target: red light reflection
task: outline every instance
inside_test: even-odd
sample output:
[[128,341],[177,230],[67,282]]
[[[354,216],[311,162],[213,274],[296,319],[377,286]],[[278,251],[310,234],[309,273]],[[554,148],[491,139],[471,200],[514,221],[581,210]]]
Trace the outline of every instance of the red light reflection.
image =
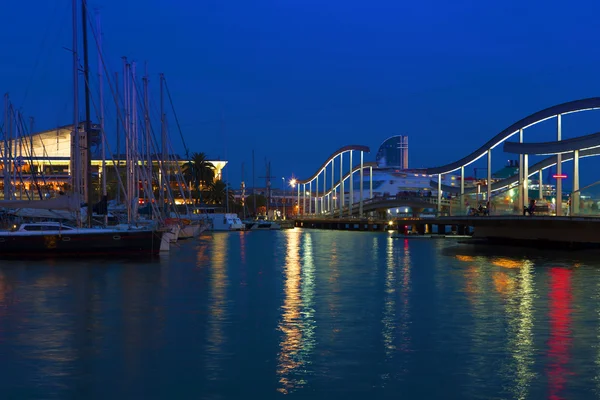
[[570,307],[572,299],[571,290],[571,277],[572,271],[564,268],[551,268],[549,272],[550,278],[550,291],[549,295],[550,299],[550,338],[548,342],[548,352],[549,364],[547,373],[549,384],[549,398],[553,400],[564,399],[560,394],[564,388],[568,376],[573,374],[566,368],[570,357],[569,350],[571,343],[571,307]]

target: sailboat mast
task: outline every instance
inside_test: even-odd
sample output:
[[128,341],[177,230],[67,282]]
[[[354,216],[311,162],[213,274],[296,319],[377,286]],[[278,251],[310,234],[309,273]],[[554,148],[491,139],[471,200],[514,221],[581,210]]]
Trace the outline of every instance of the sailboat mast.
[[[17,182],[16,175],[18,171],[19,177],[19,200],[23,200],[23,186],[22,175],[21,177],[23,154],[22,155],[23,134],[22,115],[20,111],[16,111],[15,119],[16,129],[17,136],[18,142],[15,142],[15,146],[18,143],[18,153],[17,162],[15,166],[15,185]],[[17,151],[15,148],[15,154]]]
[[99,86],[100,108],[100,127],[102,144],[101,153],[102,162],[101,169],[102,202],[103,206],[102,208],[104,215],[104,225],[108,225],[108,213],[106,208],[107,206],[107,197],[106,174],[106,138],[105,133],[104,110],[103,90],[102,45],[102,32],[101,25],[100,14],[97,10],[96,17],[96,22],[98,42],[98,76]]
[[128,224],[131,224],[132,220],[132,212],[131,208],[132,204],[132,179],[131,168],[132,166],[130,156],[130,128],[129,124],[130,114],[129,103],[130,99],[129,86],[129,71],[130,65],[128,62],[126,57],[123,57],[123,65],[124,69],[123,76],[123,86],[124,108],[124,116],[125,114],[124,123],[125,147],[125,157],[126,185],[125,194],[128,216]]
[[16,194],[17,174],[17,169],[15,164],[15,160],[17,149],[16,143],[15,114],[14,106],[11,102],[9,109],[9,147],[10,150],[9,155],[12,171],[11,196]]
[[88,227],[92,227],[92,222],[93,204],[92,206],[93,194],[92,176],[91,165],[91,146],[92,142],[91,137],[90,110],[90,99],[89,76],[89,63],[87,43],[87,11],[86,0],[82,0],[82,30],[84,65],[85,99],[85,130],[86,146],[85,181],[87,209],[87,221]]
[[147,62],[145,65],[145,75],[143,79],[144,87],[144,118],[146,150],[146,170],[147,184],[144,189],[146,193],[145,193],[148,204],[151,200],[152,182],[152,171],[151,148],[150,120],[149,115],[149,90],[148,88],[149,82],[147,70]]
[[244,162],[242,162],[241,169],[242,182],[241,183],[241,200],[242,206],[243,218],[246,219],[246,213],[245,194],[245,186],[244,167]]
[[[224,112],[222,108],[221,113],[221,137],[224,143],[225,147],[224,151],[225,155],[225,159],[227,160],[227,140],[225,136],[225,131]],[[226,175],[225,180],[226,184],[225,188],[226,202],[226,213],[229,213],[229,188],[228,169],[226,169]]]
[[160,75],[160,97],[161,131],[161,138],[162,152],[160,166],[162,167],[160,171],[160,209],[162,214],[165,207],[165,195],[164,193],[166,168],[164,168],[167,157],[167,144],[165,124],[164,101],[164,93],[163,89],[164,85],[164,75],[162,72]]
[[4,175],[4,199],[7,200],[10,198],[10,164],[11,160],[9,158],[9,123],[8,125],[9,117],[9,96],[7,92],[4,97],[5,104],[4,117],[4,152],[3,157],[4,167],[3,171]]
[[[120,128],[121,122],[120,118],[121,114],[119,111],[119,105],[118,99],[116,103],[117,110],[116,117],[116,163],[117,167],[116,170],[119,175],[121,170],[120,161],[120,152],[121,148],[120,143]],[[115,84],[116,98],[119,99],[119,87],[118,72],[115,72]],[[116,192],[116,203],[120,204],[121,193],[121,189],[120,184]]]
[[131,66],[132,100],[132,131],[131,129],[132,138],[131,142],[132,146],[133,177],[134,191],[133,189],[134,200],[132,206],[132,213],[137,220],[139,199],[139,163],[138,165],[139,157],[138,134],[137,107],[137,94],[138,96],[136,81],[137,72],[136,71],[136,62],[134,61]]
[[[73,61],[73,133],[72,140],[73,144],[72,149],[71,179],[72,183],[73,193],[77,196],[81,195],[81,181],[80,177],[81,167],[81,154],[79,128],[79,96],[78,92],[79,80],[78,44],[78,32],[77,30],[79,17],[78,13],[77,4],[78,0],[73,0],[72,2],[73,22],[73,41],[72,45]],[[78,224],[81,224],[80,218],[78,218]]]

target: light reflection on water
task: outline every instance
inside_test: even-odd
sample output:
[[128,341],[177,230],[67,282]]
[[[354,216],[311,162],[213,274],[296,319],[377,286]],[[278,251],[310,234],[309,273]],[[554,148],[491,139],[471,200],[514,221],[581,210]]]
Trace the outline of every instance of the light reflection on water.
[[476,250],[450,242],[398,240],[381,233],[352,233],[294,229],[279,232],[215,233],[187,243],[156,263],[117,263],[99,265],[92,262],[4,263],[0,266],[0,383],[5,398],[200,398],[237,399],[257,392],[260,399],[288,395],[316,399],[345,398],[515,398],[595,398],[600,390],[600,263],[594,258],[583,258],[580,254],[522,253],[518,250]]
[[279,328],[283,333],[280,349],[277,374],[279,375],[279,392],[287,394],[303,387],[306,383],[307,368],[310,361],[310,356],[315,344],[314,335],[314,312],[313,306],[314,284],[314,268],[311,235],[304,236],[302,247],[303,257],[300,257],[301,243],[301,233],[297,231],[286,231],[287,247],[286,263],[284,269],[285,280],[284,291],[285,296]]
[[207,337],[205,353],[205,360],[208,380],[218,380],[223,372],[224,367],[221,362],[224,352],[223,347],[225,339],[224,324],[228,319],[227,297],[226,297],[228,285],[227,273],[226,269],[228,260],[228,236],[223,233],[218,233],[213,236],[213,252],[211,250],[210,271],[209,305],[207,327]]
[[550,292],[549,295],[550,338],[548,342],[548,361],[547,372],[549,384],[549,399],[564,399],[564,390],[568,380],[574,374],[569,370],[570,350],[572,343],[571,307],[572,295],[571,279],[572,271],[564,268],[552,267],[549,271],[550,278],[549,287]]
[[382,322],[383,324],[383,328],[382,332],[385,350],[386,358],[391,359],[395,353],[396,348],[395,344],[396,334],[396,264],[394,248],[394,239],[388,236],[386,254],[385,290],[384,309]]
[[524,259],[520,269],[512,280],[511,285],[514,289],[506,303],[506,309],[508,326],[507,351],[511,351],[516,365],[513,369],[514,378],[513,395],[515,399],[528,399],[530,384],[537,377],[533,371],[535,348],[533,330],[534,323],[533,312],[533,277],[534,269],[530,261]]

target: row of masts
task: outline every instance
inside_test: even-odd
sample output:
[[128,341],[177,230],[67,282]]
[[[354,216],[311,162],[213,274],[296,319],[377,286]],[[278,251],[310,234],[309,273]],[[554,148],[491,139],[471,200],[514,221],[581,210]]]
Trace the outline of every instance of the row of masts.
[[[136,64],[123,57],[122,96],[119,92],[119,73],[115,71],[113,83],[107,71],[102,52],[102,33],[100,16],[96,13],[96,29],[92,31],[98,51],[97,62],[97,75],[99,87],[99,106],[92,100],[90,90],[90,72],[87,37],[88,11],[85,0],[73,0],[72,6],[73,30],[72,54],[73,60],[73,123],[70,172],[71,189],[88,204],[87,225],[91,227],[94,202],[94,189],[91,165],[92,157],[92,142],[91,109],[93,104],[97,113],[101,138],[100,153],[101,162],[100,172],[101,202],[107,204],[107,159],[112,158],[119,184],[116,194],[117,203],[121,203],[121,192],[125,195],[128,224],[137,218],[141,184],[144,190],[144,198],[158,215],[164,215],[166,201],[175,202],[170,187],[171,174],[177,177],[182,197],[186,198],[183,188],[187,186],[183,180],[179,164],[170,159],[170,147],[164,103],[164,87],[173,107],[164,75],[160,73],[160,156],[157,141],[154,137],[150,115],[150,103],[149,78],[146,66],[142,80],[142,90],[138,88]],[[44,198],[36,181],[37,172],[33,167],[34,154],[33,137],[33,118],[31,118],[30,135],[27,139],[23,122],[24,118],[21,112],[15,110],[6,93],[4,117],[4,142],[0,149],[3,162],[4,198],[9,200],[15,193],[11,182],[23,181],[17,162],[22,162],[25,154],[31,161],[31,177],[38,190],[40,199]],[[116,107],[116,154],[109,151],[105,128],[104,83],[109,85]],[[157,178],[159,190],[158,206],[154,198],[153,181],[154,174],[152,154],[156,155],[158,170]],[[83,70],[79,62],[78,24],[79,14],[82,20],[82,32]],[[84,118],[82,123],[80,116],[79,92],[81,75],[84,80]],[[121,182],[120,169],[122,160],[125,163],[126,183]],[[125,139],[125,160],[121,159],[121,132]],[[77,2],[81,1],[81,14],[78,13]],[[104,223],[108,217],[104,212]],[[23,142],[29,140],[29,147]],[[44,148],[44,156],[48,156]],[[27,192],[28,200],[32,200]]]
[[[4,185],[4,198],[7,199],[13,196],[13,188],[11,184],[11,180],[15,182],[22,180],[21,171],[18,167],[33,156],[33,138],[29,137],[28,143],[24,143],[23,139],[26,135],[25,118],[22,113],[14,107],[9,98],[9,94],[4,94],[4,124],[3,131],[5,132],[3,143],[1,150],[3,163]],[[34,127],[34,118],[29,116],[29,131],[32,132]],[[42,196],[39,185],[36,184],[40,197]],[[37,177],[33,176],[34,184]],[[26,194],[28,198],[30,194]]]
[[[119,171],[120,163],[120,126],[124,127],[125,146],[126,187],[124,187],[129,224],[138,214],[138,200],[140,196],[140,182],[143,182],[145,196],[147,201],[155,208],[152,186],[153,179],[152,156],[153,143],[150,117],[149,80],[146,64],[143,79],[142,100],[143,116],[143,140],[141,140],[138,111],[139,91],[136,79],[137,74],[135,62],[130,62],[123,56],[123,108],[119,107],[118,84],[118,73],[115,73],[115,84],[117,109],[117,175],[120,179]],[[160,77],[160,109],[161,153],[158,174],[159,198],[160,210],[155,210],[162,214],[164,205],[168,195],[173,200],[169,185],[170,177],[169,146],[164,105],[164,94],[165,78],[161,72]],[[104,76],[102,72],[104,68],[102,53],[102,34],[99,14],[96,14],[96,41],[98,52],[98,71],[100,102],[100,127],[102,138],[102,191],[103,201],[107,201],[106,180],[106,142],[103,91]],[[86,132],[89,132],[89,86],[86,42],[87,23],[86,0],[82,1],[84,49],[84,73],[86,84]],[[91,159],[91,148],[90,137],[86,134],[87,140],[88,161]],[[87,197],[89,205],[92,197],[91,190],[91,185],[88,185]],[[87,167],[88,175],[88,181],[91,182],[91,170],[88,163]],[[117,190],[118,201],[122,190]]]
[[[106,161],[111,155],[107,154],[108,146],[105,130],[104,83],[106,79],[113,93],[117,111],[116,131],[117,135],[116,166],[119,185],[123,187],[117,190],[117,202],[120,202],[121,191],[125,193],[129,224],[137,216],[140,187],[139,182],[143,182],[146,200],[151,200],[154,204],[152,183],[153,179],[152,156],[153,144],[150,117],[149,82],[147,68],[143,80],[143,101],[140,105],[143,109],[143,138],[141,134],[138,111],[139,92],[136,79],[136,63],[123,58],[123,95],[119,96],[117,72],[113,86],[104,72],[106,67],[102,53],[102,38],[100,18],[97,13],[95,38],[98,51],[98,61],[99,105],[97,109],[101,139],[100,156],[102,163],[100,169],[101,202],[107,203]],[[83,70],[80,71],[77,28],[78,16],[77,0],[73,0],[72,14],[73,20],[73,126],[70,170],[72,191],[86,201],[88,206],[87,224],[91,226],[94,195],[94,189],[91,166],[92,154],[91,98],[90,91],[90,72],[87,43],[87,33],[88,13],[85,0],[81,1],[81,8],[83,43]],[[17,181],[18,168],[11,165],[22,158],[23,132],[15,132],[15,120],[22,117],[21,113],[16,113],[6,94],[5,98],[4,135],[3,157],[4,165],[4,199],[11,198],[13,193],[11,180]],[[162,153],[157,159],[159,168],[158,174],[161,211],[169,194],[170,171],[169,148],[163,97],[164,75],[160,74],[161,105],[160,110]],[[80,116],[79,79],[83,74],[85,91],[84,104],[85,117],[82,124]],[[121,161],[124,161],[126,172],[126,185],[121,185],[119,172]],[[121,126],[125,137],[125,160],[120,160],[121,156]],[[33,153],[33,143],[31,143],[31,153]]]

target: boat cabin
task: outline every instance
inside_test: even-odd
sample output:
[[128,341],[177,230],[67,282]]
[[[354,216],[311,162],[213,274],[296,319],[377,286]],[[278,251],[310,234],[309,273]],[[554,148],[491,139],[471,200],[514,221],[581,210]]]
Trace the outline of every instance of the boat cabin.
[[57,222],[46,222],[44,223],[23,223],[18,226],[14,225],[11,231],[16,232],[26,232],[55,231],[63,231],[74,230],[74,228],[67,226]]

